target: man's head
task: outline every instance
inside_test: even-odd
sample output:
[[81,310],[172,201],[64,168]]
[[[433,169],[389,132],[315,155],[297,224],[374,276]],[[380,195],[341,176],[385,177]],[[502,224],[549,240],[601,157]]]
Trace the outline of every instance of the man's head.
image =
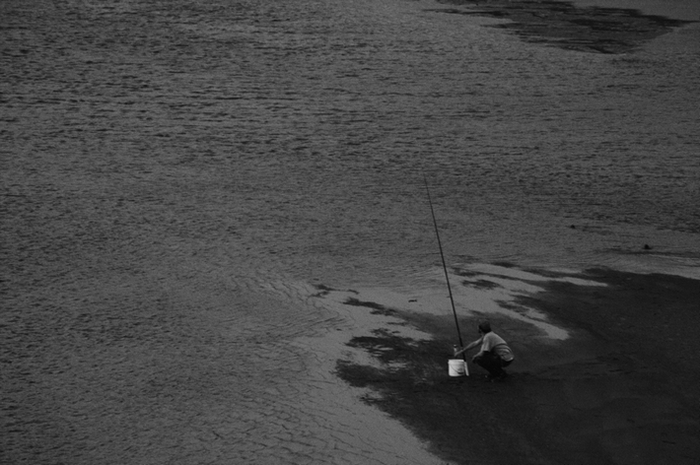
[[491,327],[489,322],[487,321],[482,321],[478,326],[480,332],[484,334],[491,332]]

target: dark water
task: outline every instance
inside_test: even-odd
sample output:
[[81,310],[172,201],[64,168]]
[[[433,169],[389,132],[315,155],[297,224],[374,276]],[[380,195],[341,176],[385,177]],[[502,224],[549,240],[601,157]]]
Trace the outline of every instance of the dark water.
[[647,15],[656,15],[678,20],[695,21],[700,20],[700,5],[696,2],[685,0],[573,0],[573,3],[582,7],[588,7],[592,6],[597,7],[618,8],[633,9],[641,12]]
[[[700,260],[700,30],[695,24],[671,32],[630,55],[598,55],[541,47],[485,25],[495,20],[442,14],[428,1],[77,1],[7,0],[0,3],[0,132],[2,164],[2,288],[3,386],[8,386],[4,447],[15,463],[124,463],[148,456],[146,463],[197,463],[260,459],[259,463],[328,463],[340,446],[368,433],[359,420],[333,421],[356,414],[315,404],[306,381],[309,345],[288,343],[342,323],[333,313],[308,303],[308,282],[342,286],[409,281],[439,265],[423,180],[429,180],[449,265],[503,260],[522,266],[577,268],[598,265],[699,276]],[[335,463],[395,463],[355,444]],[[338,435],[332,448],[302,440],[330,429]],[[261,390],[260,367],[282,373],[277,385]],[[340,388],[333,380],[320,379],[317,392]],[[391,441],[381,443],[393,458]],[[287,394],[297,400],[277,405]],[[218,433],[212,424],[228,425]]]

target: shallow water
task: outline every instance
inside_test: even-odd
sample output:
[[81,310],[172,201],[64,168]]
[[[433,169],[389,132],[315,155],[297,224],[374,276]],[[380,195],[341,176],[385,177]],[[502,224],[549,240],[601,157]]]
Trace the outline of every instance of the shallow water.
[[[0,5],[3,280],[3,380],[9,402],[4,449],[17,462],[121,463],[147,456],[151,463],[249,460],[267,453],[259,463],[392,463],[395,445],[366,428],[352,401],[354,393],[312,367],[332,366],[333,358],[296,341],[348,325],[337,313],[314,302],[309,283],[343,287],[412,282],[440,265],[422,175],[428,179],[449,266],[505,260],[520,266],[579,268],[600,265],[698,276],[700,267],[700,110],[700,28],[693,24],[661,37],[634,54],[612,56],[563,51],[520,42],[517,37],[486,26],[495,20],[437,13],[435,3],[393,0],[263,2],[259,1],[25,1],[5,1]],[[418,455],[412,450],[399,453],[396,464]],[[324,430],[335,438],[315,443]],[[334,392],[333,401],[313,392]]]

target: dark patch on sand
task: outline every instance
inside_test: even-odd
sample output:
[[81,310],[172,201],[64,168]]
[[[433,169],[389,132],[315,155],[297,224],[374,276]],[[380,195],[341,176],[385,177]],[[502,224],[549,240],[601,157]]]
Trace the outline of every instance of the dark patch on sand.
[[[320,291],[310,296],[318,298],[324,297],[328,295],[332,292],[338,291],[340,290],[321,284],[317,284],[313,287]],[[348,289],[344,292],[350,292],[358,295],[358,291],[352,289]]]
[[433,10],[451,14],[483,16],[511,21],[492,26],[511,30],[525,40],[576,51],[616,54],[630,52],[652,39],[691,22],[650,15],[646,15],[636,10],[630,9],[591,7],[578,7],[568,2],[549,0],[438,0],[439,3],[472,7],[469,9],[449,9]]
[[462,281],[462,285],[466,286],[483,289],[491,289],[501,287],[498,283],[484,279],[480,279],[476,281]]
[[[396,310],[394,315],[405,319],[409,324],[434,335],[434,340],[410,340],[381,329],[370,337],[354,338],[349,344],[370,351],[386,368],[370,367],[343,361],[338,363],[338,374],[350,384],[372,389],[364,400],[401,420],[441,458],[463,464],[640,464],[694,464],[700,453],[700,390],[700,367],[695,358],[700,351],[700,283],[696,280],[664,275],[639,275],[606,270],[591,270],[581,277],[606,283],[607,287],[580,286],[566,282],[538,283],[547,289],[535,295],[521,298],[519,303],[546,312],[554,322],[568,329],[573,337],[560,343],[542,340],[533,326],[498,316],[490,316],[494,330],[509,341],[517,356],[509,371],[512,375],[502,383],[485,382],[483,370],[470,364],[471,377],[451,378],[447,375],[447,364],[455,337],[451,319]],[[461,322],[466,343],[478,336],[472,329],[481,315]]]
[[399,336],[394,332],[382,328],[373,331],[374,336],[362,336],[353,338],[348,345],[352,347],[363,348],[384,364],[409,362],[416,359],[414,352],[418,347],[416,341],[410,338]]
[[379,314],[388,316],[392,316],[396,314],[396,311],[386,307],[386,306],[374,302],[368,301],[361,301],[355,298],[347,298],[344,304],[352,306],[366,307],[372,309],[371,314]]
[[315,294],[311,295],[311,297],[324,297],[331,293],[334,289],[322,284],[316,284],[318,285],[314,285],[314,286],[319,292]]

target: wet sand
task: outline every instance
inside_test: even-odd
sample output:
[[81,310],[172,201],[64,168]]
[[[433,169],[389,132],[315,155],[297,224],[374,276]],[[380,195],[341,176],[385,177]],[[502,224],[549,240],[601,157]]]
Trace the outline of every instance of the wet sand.
[[595,6],[578,6],[569,2],[545,0],[437,0],[446,5],[466,6],[466,9],[441,9],[436,11],[455,14],[491,17],[508,21],[493,26],[513,31],[527,41],[578,51],[610,54],[629,53],[649,41],[676,28],[691,23],[687,21],[668,18],[663,16],[646,14],[634,9],[622,8],[603,8]]
[[[340,376],[353,386],[370,389],[363,401],[395,416],[431,446],[429,450],[451,463],[478,464],[692,464],[700,454],[700,391],[700,368],[694,358],[700,349],[696,328],[700,327],[700,281],[668,275],[643,275],[599,269],[577,275],[522,271],[504,266],[483,270],[459,272],[456,281],[459,319],[465,343],[477,338],[474,328],[481,318],[489,318],[495,331],[511,343],[517,357],[505,382],[487,382],[484,371],[470,362],[468,377],[448,377],[447,362],[456,338],[452,316],[413,311],[426,296],[420,292],[402,297],[377,291],[348,297],[345,303],[357,311],[390,315],[434,336],[430,339],[418,340],[402,336],[391,326],[377,327],[370,335],[354,337],[348,346],[365,349],[379,365],[339,360],[337,369]],[[547,334],[548,323],[563,328],[563,334]]]

